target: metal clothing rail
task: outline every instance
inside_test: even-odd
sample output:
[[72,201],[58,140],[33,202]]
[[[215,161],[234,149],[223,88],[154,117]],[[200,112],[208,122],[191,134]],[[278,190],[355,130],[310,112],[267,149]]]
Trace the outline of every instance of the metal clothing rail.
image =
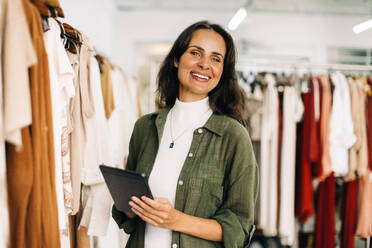
[[238,66],[268,66],[292,68],[297,69],[295,68],[308,69],[318,69],[331,70],[352,71],[372,71],[372,66],[362,65],[337,64],[320,64],[305,62],[298,61],[278,60],[256,59],[243,59],[238,61]]

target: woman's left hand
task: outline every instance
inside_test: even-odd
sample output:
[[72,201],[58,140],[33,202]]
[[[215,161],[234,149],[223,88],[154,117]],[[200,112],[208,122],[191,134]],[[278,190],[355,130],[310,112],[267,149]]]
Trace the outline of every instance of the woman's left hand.
[[132,197],[130,203],[128,204],[132,207],[132,211],[137,215],[144,221],[153,226],[165,228],[173,230],[177,227],[176,226],[180,220],[181,212],[175,209],[167,198],[156,198],[153,200],[147,197],[143,196],[140,199],[136,197]]

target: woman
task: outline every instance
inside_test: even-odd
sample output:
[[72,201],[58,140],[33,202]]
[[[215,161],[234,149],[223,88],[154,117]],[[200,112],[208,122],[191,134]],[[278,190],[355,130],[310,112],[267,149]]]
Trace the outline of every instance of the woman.
[[244,106],[244,98],[237,83],[235,68],[235,47],[231,36],[221,26],[203,21],[194,24],[184,30],[177,39],[162,65],[158,77],[158,104],[161,110],[144,116],[137,121],[132,134],[127,169],[145,173],[149,178],[149,184],[155,199],[133,197],[129,204],[136,215],[122,213],[113,206],[113,216],[118,225],[130,234],[127,247],[139,248],[172,247],[200,248],[217,247],[247,247],[254,230],[254,209],[258,188],[258,171],[249,136],[245,128]]

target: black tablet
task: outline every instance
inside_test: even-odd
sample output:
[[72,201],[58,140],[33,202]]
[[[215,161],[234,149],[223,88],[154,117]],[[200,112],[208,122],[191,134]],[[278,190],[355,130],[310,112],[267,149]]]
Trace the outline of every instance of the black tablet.
[[104,165],[100,165],[99,167],[113,199],[117,209],[123,212],[128,212],[132,213],[131,208],[128,203],[129,203],[131,197],[135,196],[139,198],[143,196],[146,196],[153,199],[153,197],[150,189],[145,175],[132,171],[109,167]]

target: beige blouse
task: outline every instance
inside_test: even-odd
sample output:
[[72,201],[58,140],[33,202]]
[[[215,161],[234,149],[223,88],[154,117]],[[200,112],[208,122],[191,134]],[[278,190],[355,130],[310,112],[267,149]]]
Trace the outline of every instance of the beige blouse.
[[366,169],[368,165],[367,137],[366,128],[365,107],[366,95],[363,91],[361,79],[354,80],[350,76],[347,80],[350,89],[351,101],[352,118],[354,126],[354,133],[357,139],[354,145],[350,148],[349,153],[349,170],[348,174],[344,177],[345,181],[351,181],[355,179],[357,175],[363,175],[366,173]]
[[90,91],[88,85],[88,68],[90,59],[93,55],[94,51],[89,42],[89,39],[83,33],[83,43],[80,49],[80,53],[76,54],[68,53],[70,61],[73,66],[75,74],[74,82],[75,90],[75,96],[72,100],[70,106],[70,111],[72,126],[72,132],[70,138],[70,153],[72,194],[72,214],[74,215],[78,212],[80,203],[81,179],[81,175],[83,162],[83,157],[86,140],[85,122],[94,112],[94,107]]

